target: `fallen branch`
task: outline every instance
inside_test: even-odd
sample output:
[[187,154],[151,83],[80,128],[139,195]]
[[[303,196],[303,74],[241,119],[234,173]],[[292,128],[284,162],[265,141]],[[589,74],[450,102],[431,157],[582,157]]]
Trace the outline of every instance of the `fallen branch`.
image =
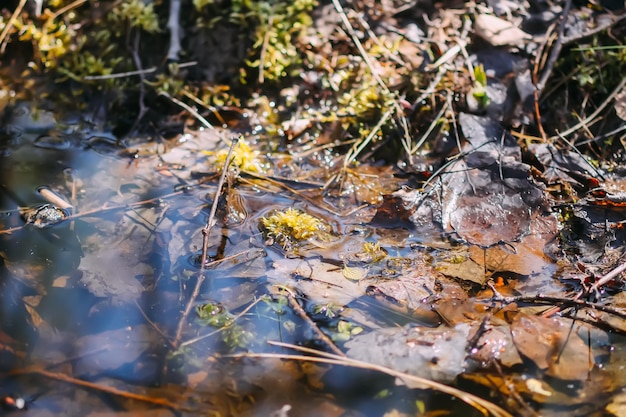
[[291,290],[282,286],[279,288],[286,293],[288,299],[291,306],[295,311],[309,326],[320,340],[323,342],[336,354],[342,357],[345,357],[345,353],[340,350],[327,335],[323,333],[312,319],[311,319],[300,305],[294,296]]
[[53,372],[37,367],[30,367],[11,371],[8,375],[12,376],[33,374],[43,376],[51,379],[68,383],[74,385],[114,395],[125,398],[139,401],[180,411],[191,411],[181,406],[164,398],[157,398],[122,390],[116,388],[79,379],[70,376],[62,373]]
[[556,41],[550,52],[548,60],[543,70],[543,74],[536,84],[535,86],[539,97],[543,90],[547,81],[552,73],[555,64],[561,51],[563,45],[565,25],[572,5],[572,0],[566,0],[561,16],[558,34]]

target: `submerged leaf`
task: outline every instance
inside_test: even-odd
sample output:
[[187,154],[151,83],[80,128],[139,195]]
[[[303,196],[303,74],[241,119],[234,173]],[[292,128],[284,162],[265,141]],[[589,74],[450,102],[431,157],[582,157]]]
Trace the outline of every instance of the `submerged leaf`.
[[536,211],[541,209],[545,204],[543,191],[530,180],[530,166],[521,162],[521,150],[512,137],[503,130],[499,123],[492,120],[462,113],[459,117],[459,123],[468,142],[462,149],[466,156],[450,166],[443,174],[442,224],[446,231],[454,232],[464,241],[484,247],[488,247],[504,242],[514,242],[529,232],[531,219]]
[[511,324],[511,331],[515,345],[521,354],[534,362],[539,369],[546,370],[547,375],[564,380],[583,380],[587,378],[594,364],[588,352],[589,348],[583,340],[574,331],[570,332],[570,323],[564,323],[564,319],[553,318],[551,319],[527,314],[519,313]]
[[313,302],[323,304],[331,303],[340,306],[345,306],[355,299],[365,294],[367,283],[360,281],[353,281],[345,278],[342,268],[315,258],[310,259],[277,259],[273,264],[274,269],[267,273],[268,282],[275,285],[286,285],[302,293]]
[[452,328],[443,326],[433,329],[408,327],[381,329],[362,335],[355,336],[344,345],[348,348],[347,354],[351,358],[388,367],[394,370],[429,379],[442,382],[452,382],[458,375],[466,370],[466,354],[465,350],[470,331],[470,325],[462,323]]
[[342,271],[345,278],[350,279],[348,280],[358,281],[366,277],[368,273],[368,268],[360,267],[353,267],[345,265]]

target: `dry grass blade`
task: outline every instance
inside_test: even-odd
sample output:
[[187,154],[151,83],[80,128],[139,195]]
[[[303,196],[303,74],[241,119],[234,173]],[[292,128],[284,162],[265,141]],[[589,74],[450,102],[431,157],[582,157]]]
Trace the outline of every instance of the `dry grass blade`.
[[355,143],[345,156],[344,161],[343,168],[346,169],[350,163],[354,161],[358,156],[367,146],[373,139],[374,137],[387,121],[391,115],[394,109],[389,109],[382,117],[366,138],[362,140]]
[[[333,6],[339,15],[341,20],[357,49],[360,55],[366,64],[372,76],[386,95],[392,95],[389,89],[373,66],[372,60],[360,41],[346,14],[346,13],[339,0],[332,0]],[[400,125],[403,131],[403,145],[410,163],[412,163],[412,156],[409,151],[410,150],[411,138],[408,128],[409,125],[404,116],[404,111],[395,99],[391,104],[395,112],[397,117],[401,120]]]
[[159,95],[166,97],[174,103],[186,110],[191,114],[207,128],[214,130],[214,126],[210,123],[195,110],[183,102],[171,96],[162,90]]
[[626,85],[626,76],[620,83],[592,114],[587,117],[586,118],[570,128],[556,135],[549,138],[551,140],[561,139],[566,137],[570,135],[578,130],[583,127],[590,124],[611,102],[622,90]]
[[386,367],[357,360],[292,344],[270,341],[269,344],[317,356],[292,355],[284,354],[260,353],[247,353],[231,355],[223,355],[227,357],[270,358],[307,361],[330,364],[362,369],[377,371],[415,384],[419,384],[427,388],[448,394],[461,400],[487,416],[502,417],[514,417],[510,413],[498,406],[484,399],[467,392],[430,380],[400,372]]

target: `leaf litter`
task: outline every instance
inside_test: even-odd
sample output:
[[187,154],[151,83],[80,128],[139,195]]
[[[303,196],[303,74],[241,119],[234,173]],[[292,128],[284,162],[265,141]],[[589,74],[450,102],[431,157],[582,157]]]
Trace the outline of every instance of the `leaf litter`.
[[[530,69],[525,53],[539,59],[559,18],[568,25],[557,36],[565,41],[587,36],[599,14],[586,23],[581,10],[537,5],[541,12],[505,1],[429,11],[428,24],[409,9],[382,10],[374,31],[335,0],[317,20],[319,34],[308,34],[313,51],[332,58],[333,72],[316,83],[313,74],[293,91],[303,93],[297,116],[278,122],[277,103],[258,98],[255,118],[240,140],[231,130],[207,129],[186,133],[173,142],[137,143],[118,153],[116,141],[86,131],[83,139],[57,133],[16,140],[10,151],[30,162],[50,160],[50,152],[75,152],[79,160],[70,179],[60,174],[66,163],[53,162],[47,185],[70,202],[75,211],[66,218],[33,230],[27,218],[5,216],[2,233],[3,290],[25,307],[25,327],[47,341],[30,351],[9,339],[0,345],[10,361],[19,358],[20,368],[2,363],[15,388],[26,393],[40,388],[16,376],[39,376],[114,395],[119,409],[142,413],[129,402],[139,401],[156,413],[168,408],[192,414],[287,415],[292,406],[296,415],[342,415],[352,407],[325,389],[327,365],[254,360],[256,353],[289,356],[267,341],[286,340],[334,352],[333,365],[369,367],[419,389],[427,387],[455,396],[484,414],[556,415],[566,409],[577,415],[605,411],[618,416],[623,407],[621,369],[624,323],[621,299],[624,249],[623,178],[617,147],[614,167],[588,155],[604,151],[581,133],[570,143],[557,130],[548,138],[539,114],[557,110],[540,108],[544,84],[536,72],[550,75],[554,62]],[[82,294],[87,312],[74,329],[62,330],[45,302],[58,295]],[[46,111],[40,121],[23,105],[6,116],[15,131],[46,133],[57,125]],[[17,211],[43,203],[20,189],[6,199]],[[419,96],[399,91],[415,81],[400,68],[407,66],[425,75]],[[320,91],[344,92],[336,104],[345,114],[327,113]],[[384,165],[394,146],[406,154],[396,170]],[[90,391],[82,391],[74,399],[105,407]],[[49,406],[62,408],[64,391],[46,387],[46,395],[61,395]],[[172,389],[169,394],[139,386],[156,382]],[[380,394],[386,412],[398,413],[397,404]],[[471,394],[485,389],[494,394],[493,404]],[[500,49],[484,46],[470,58],[468,48],[483,41]],[[587,135],[596,120],[593,115],[579,127]],[[434,146],[418,138],[426,125]],[[351,78],[360,80],[357,90],[346,88]],[[3,169],[12,174],[25,168],[17,164]],[[613,95],[621,104],[623,80]],[[456,101],[452,96],[465,95],[466,107]],[[585,139],[592,142],[588,149],[576,143]],[[294,108],[278,103],[282,114]],[[448,409],[434,403],[432,413]],[[355,45],[359,53],[343,56]],[[113,324],[104,318],[124,316]],[[20,334],[7,323],[6,332]],[[284,133],[276,142],[271,132]],[[468,39],[470,31],[483,40]]]

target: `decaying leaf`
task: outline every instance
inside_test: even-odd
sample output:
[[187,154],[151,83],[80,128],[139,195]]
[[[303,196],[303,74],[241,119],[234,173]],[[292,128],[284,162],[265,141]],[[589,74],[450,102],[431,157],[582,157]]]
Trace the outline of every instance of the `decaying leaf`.
[[549,143],[529,144],[529,150],[537,161],[542,171],[543,178],[549,183],[566,182],[576,187],[586,188],[593,184],[593,167],[589,161],[583,156],[576,152],[570,151],[566,149],[560,149]]
[[521,364],[522,360],[513,342],[509,326],[505,325],[492,325],[490,324],[485,327],[484,332],[476,344],[477,348],[476,352],[472,356],[473,359],[481,361],[487,365],[492,360],[496,360],[502,365],[506,367],[510,367]]
[[459,123],[468,142],[461,148],[466,156],[450,166],[443,175],[442,223],[445,231],[455,232],[461,239],[478,246],[487,247],[503,242],[515,241],[529,232],[532,216],[546,204],[543,191],[530,180],[530,167],[521,162],[521,151],[514,139],[496,122],[490,119],[461,113],[459,117]]
[[534,362],[538,368],[545,370],[547,375],[564,380],[583,380],[587,378],[593,365],[593,360],[589,354],[589,346],[577,335],[576,331],[570,331],[570,323],[558,318],[545,318],[519,312],[511,324],[511,331],[515,345],[521,354]]
[[355,266],[350,266],[344,265],[342,272],[345,278],[350,279],[348,280],[358,281],[366,277],[368,273],[368,268],[361,267]]
[[468,256],[464,256],[460,257],[456,256],[445,260],[445,259],[437,264],[438,271],[450,277],[458,278],[466,281],[470,281],[480,285],[482,285],[489,280],[489,276],[486,272],[485,267]]
[[80,358],[75,363],[75,373],[83,375],[96,375],[106,371],[113,371],[124,365],[136,362],[140,356],[153,346],[157,345],[159,341],[159,336],[153,329],[146,325],[140,325],[102,332],[97,334],[84,336],[76,340],[73,347],[75,352]]
[[490,43],[495,46],[512,45],[520,45],[524,41],[532,38],[529,34],[520,29],[512,23],[492,15],[481,14],[476,17],[474,24],[475,33]]
[[338,306],[345,306],[355,299],[365,294],[368,284],[362,280],[358,281],[347,279],[344,275],[342,267],[325,262],[318,258],[309,258],[307,259],[278,259],[274,261],[272,270],[267,273],[268,282],[272,284],[288,286],[302,293],[313,302],[323,304],[332,303]]
[[395,370],[441,382],[452,382],[457,375],[466,370],[467,365],[465,361],[466,355],[465,349],[470,331],[470,325],[462,323],[452,328],[444,326],[434,329],[409,327],[379,329],[363,335],[355,336],[345,344],[348,349],[347,353],[349,357],[371,363],[388,367]]
[[626,416],[626,393],[618,393],[612,398],[610,403],[606,406],[605,410],[612,415],[616,417],[622,417]]

